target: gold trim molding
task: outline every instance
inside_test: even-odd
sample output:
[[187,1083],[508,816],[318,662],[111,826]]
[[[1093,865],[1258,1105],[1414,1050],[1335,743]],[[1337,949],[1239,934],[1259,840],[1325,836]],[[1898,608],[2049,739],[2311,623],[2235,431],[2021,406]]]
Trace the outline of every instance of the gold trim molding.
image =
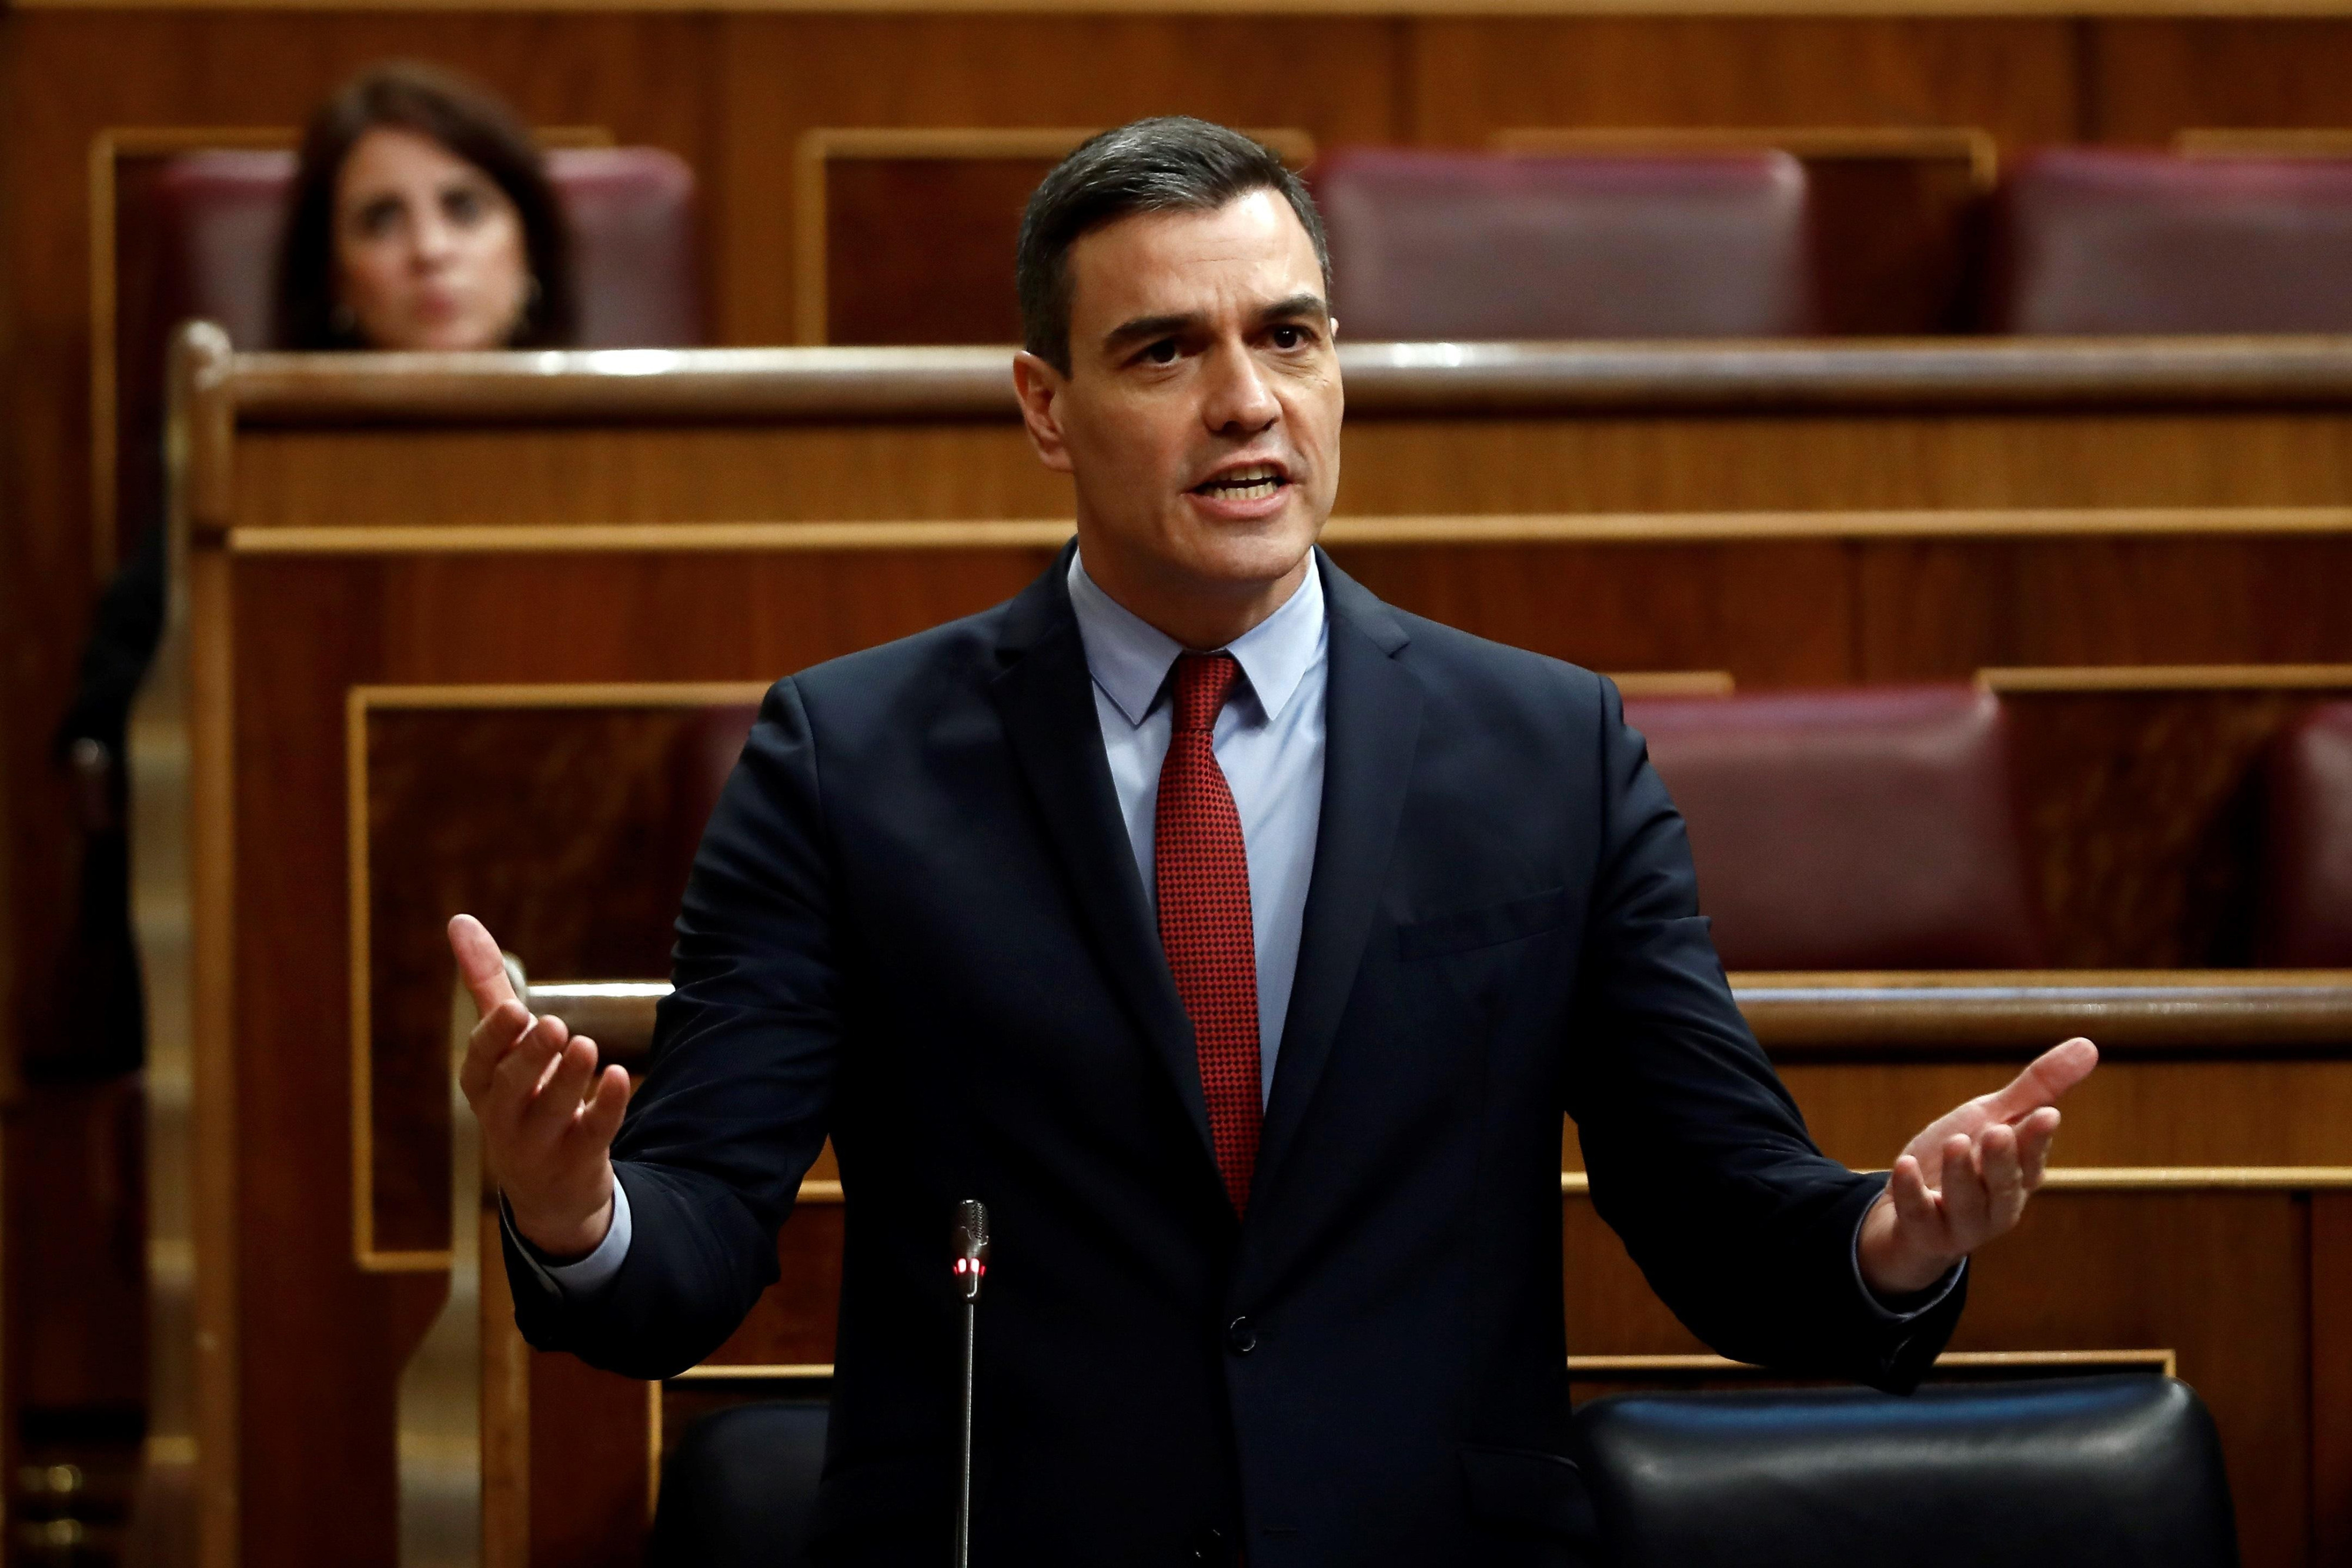
[[[2290,536],[2352,534],[2352,507],[2017,508],[1737,512],[1406,515],[1333,517],[1319,537],[1326,546],[1369,548],[1437,545],[1664,545],[1836,539],[1985,539],[2134,537]],[[660,553],[1059,548],[1075,532],[1072,522],[1059,519],[728,521],[629,524],[307,526],[228,528],[224,540],[231,555],[284,557],[394,556],[419,554]]]
[[[2286,1192],[2352,1190],[2352,1166],[2286,1166],[2118,1167],[2053,1167],[2045,1173],[2042,1192]],[[1590,1196],[1589,1174],[1581,1171],[1562,1171],[1559,1188],[1563,1197]]]

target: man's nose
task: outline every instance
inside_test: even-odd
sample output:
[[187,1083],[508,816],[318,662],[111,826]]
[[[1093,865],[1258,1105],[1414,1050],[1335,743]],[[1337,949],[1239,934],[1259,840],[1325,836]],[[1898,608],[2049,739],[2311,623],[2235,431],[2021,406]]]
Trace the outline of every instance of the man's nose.
[[1220,349],[1209,356],[1209,380],[1202,413],[1205,424],[1213,432],[1253,434],[1268,427],[1279,417],[1280,406],[1254,356],[1244,347]]

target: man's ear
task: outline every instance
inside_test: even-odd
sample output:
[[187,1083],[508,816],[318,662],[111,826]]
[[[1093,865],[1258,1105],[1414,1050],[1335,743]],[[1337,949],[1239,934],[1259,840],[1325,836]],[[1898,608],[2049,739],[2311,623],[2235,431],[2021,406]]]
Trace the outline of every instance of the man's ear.
[[1013,363],[1013,377],[1026,431],[1039,459],[1049,470],[1071,473],[1073,466],[1060,424],[1060,398],[1067,384],[1067,377],[1042,357],[1025,350],[1017,353]]

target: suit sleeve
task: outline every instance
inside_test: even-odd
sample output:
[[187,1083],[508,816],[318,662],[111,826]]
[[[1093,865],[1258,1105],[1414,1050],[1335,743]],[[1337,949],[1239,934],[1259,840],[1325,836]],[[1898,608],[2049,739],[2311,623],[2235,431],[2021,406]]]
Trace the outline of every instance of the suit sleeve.
[[1965,1299],[1964,1281],[1916,1314],[1891,1314],[1868,1297],[1853,1261],[1858,1225],[1885,1180],[1854,1173],[1822,1155],[1737,1008],[1702,915],[1685,830],[1611,684],[1603,682],[1599,724],[1603,828],[1566,1061],[1567,1108],[1577,1122],[1595,1202],[1661,1298],[1693,1332],[1724,1355],[1801,1375],[1849,1378],[1898,1392],[1914,1387],[1949,1336]]
[[797,689],[790,679],[772,687],[701,840],[677,921],[671,995],[659,1006],[652,1061],[614,1143],[615,1173],[632,1208],[632,1237],[618,1271],[593,1292],[551,1291],[508,1236],[507,1264],[523,1335],[539,1349],[569,1351],[594,1366],[640,1378],[667,1377],[708,1357],[740,1324],[778,1271],[775,1237],[826,1136],[842,1040],[843,981],[836,865],[827,851],[815,741]]

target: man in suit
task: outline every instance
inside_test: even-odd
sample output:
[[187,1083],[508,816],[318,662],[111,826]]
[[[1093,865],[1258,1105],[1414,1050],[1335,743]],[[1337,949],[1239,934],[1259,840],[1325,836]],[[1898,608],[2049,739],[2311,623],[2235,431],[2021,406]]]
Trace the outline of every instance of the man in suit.
[[957,1385],[949,1222],[960,1198],[989,1204],[996,1244],[981,1321],[974,1557],[987,1563],[1365,1568],[1567,1563],[1590,1521],[1567,1459],[1558,1145],[1563,1112],[1577,1120],[1596,1202],[1670,1307],[1728,1355],[1904,1389],[1919,1378],[1958,1314],[1967,1252],[2013,1224],[2042,1170],[2063,1092],[2096,1058],[2076,1040],[1922,1133],[1883,1179],[1822,1157],[1741,1019],[1708,939],[1681,823],[1605,679],[1399,612],[1352,582],[1313,548],[1337,491],[1341,400],[1321,229],[1307,194],[1270,152],[1217,126],[1142,121],[1087,142],[1042,184],[1024,221],[1019,267],[1027,342],[1013,376],[1038,455],[1075,482],[1076,545],[1010,604],[778,682],[708,828],[686,895],[652,1068],[624,1122],[626,1076],[513,999],[487,932],[460,916],[451,937],[485,1013],[462,1075],[506,1201],[518,1316],[530,1341],[638,1377],[675,1374],[719,1346],[776,1274],[775,1233],[828,1134],[849,1202],[832,1431],[814,1560],[927,1565],[947,1550]]

